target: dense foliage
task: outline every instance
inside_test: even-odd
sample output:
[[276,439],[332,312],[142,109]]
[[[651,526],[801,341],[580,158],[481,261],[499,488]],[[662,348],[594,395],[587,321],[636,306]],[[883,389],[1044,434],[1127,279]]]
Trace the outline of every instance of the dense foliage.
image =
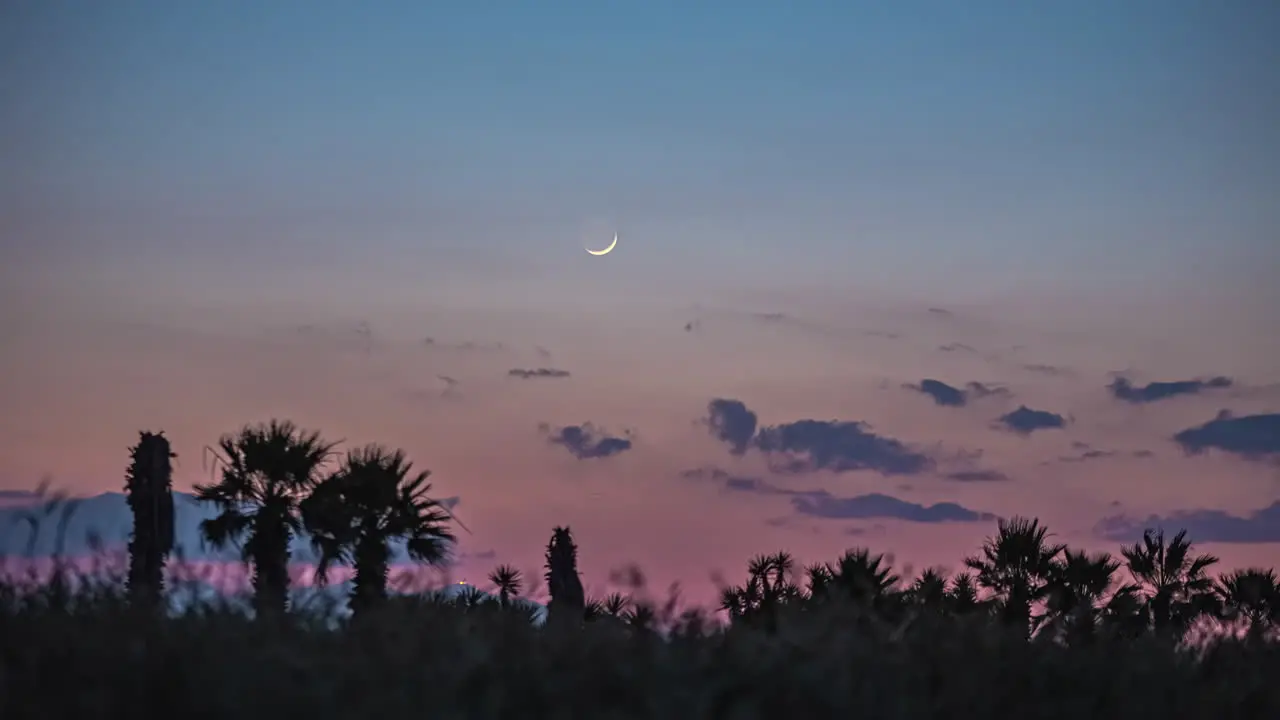
[[[724,588],[717,613],[681,608],[677,597],[655,604],[637,587],[596,600],[584,597],[570,528],[555,527],[545,553],[551,617],[542,624],[519,571],[504,564],[489,575],[494,593],[391,592],[388,581],[391,542],[403,542],[408,556],[425,564],[441,563],[453,541],[446,508],[428,496],[427,472],[413,472],[403,453],[369,445],[328,470],[332,444],[289,423],[271,423],[225,437],[220,443],[222,482],[197,489],[220,513],[201,528],[207,540],[238,545],[254,573],[252,602],[243,607],[204,601],[166,612],[126,591],[122,574],[76,575],[65,569],[39,585],[11,580],[0,588],[0,716],[8,718],[137,717],[254,718],[258,717],[605,718],[752,718],[858,716],[882,718],[1279,718],[1280,588],[1271,570],[1245,568],[1214,578],[1215,557],[1196,552],[1186,534],[1153,530],[1117,558],[1066,548],[1035,519],[1005,520],[955,577],[935,568],[904,580],[881,554],[854,548],[832,562],[799,568],[785,551],[751,560],[743,584]],[[332,607],[288,606],[288,539],[305,529],[327,567],[353,566],[348,618]],[[155,554],[143,541],[130,550]]]

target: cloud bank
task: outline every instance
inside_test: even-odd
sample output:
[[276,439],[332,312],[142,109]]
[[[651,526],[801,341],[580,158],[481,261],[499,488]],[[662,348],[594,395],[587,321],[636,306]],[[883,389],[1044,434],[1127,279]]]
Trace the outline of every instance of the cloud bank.
[[1095,528],[1095,534],[1110,540],[1129,542],[1142,538],[1143,530],[1161,528],[1185,530],[1198,542],[1244,543],[1280,543],[1280,500],[1272,504],[1243,517],[1214,509],[1180,510],[1166,516],[1150,515],[1143,520],[1121,515],[1109,517],[1099,522]]

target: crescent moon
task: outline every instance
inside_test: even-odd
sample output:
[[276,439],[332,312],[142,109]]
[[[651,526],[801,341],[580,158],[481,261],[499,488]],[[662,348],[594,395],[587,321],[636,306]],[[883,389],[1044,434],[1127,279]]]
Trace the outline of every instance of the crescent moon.
[[602,250],[591,250],[590,248],[586,248],[588,253],[595,256],[602,256],[611,252],[617,244],[618,240],[617,232],[609,246]]

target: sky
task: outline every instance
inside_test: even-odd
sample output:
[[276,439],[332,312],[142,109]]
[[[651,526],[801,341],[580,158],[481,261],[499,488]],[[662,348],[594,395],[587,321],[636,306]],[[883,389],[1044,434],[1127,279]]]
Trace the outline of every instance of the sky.
[[1280,8],[1255,2],[717,2],[275,3],[22,2],[0,9],[0,438],[0,490],[29,490],[42,477],[84,496],[120,490],[127,451],[141,429],[164,429],[179,454],[178,489],[209,479],[200,451],[245,423],[285,417],[351,445],[375,441],[405,448],[465,521],[463,573],[500,561],[536,569],[552,526],[570,524],[578,538],[587,588],[603,587],[611,567],[636,561],[658,582],[706,588],[712,570],[736,578],[750,554],[783,548],[814,561],[863,544],[916,567],[957,564],[1004,516],[1036,515],[1069,542],[1111,551],[1152,518],[1187,528],[1226,563],[1280,565],[1280,285],[1280,44]]

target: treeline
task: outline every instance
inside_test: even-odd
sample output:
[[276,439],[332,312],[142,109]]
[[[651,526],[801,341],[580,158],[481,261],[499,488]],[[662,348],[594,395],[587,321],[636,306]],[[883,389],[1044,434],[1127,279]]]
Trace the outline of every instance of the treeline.
[[[1162,529],[1148,529],[1142,540],[1113,555],[1074,549],[1055,542],[1037,519],[1015,518],[1000,522],[997,531],[954,577],[932,568],[913,578],[898,577],[884,556],[856,548],[834,561],[800,568],[786,551],[752,559],[744,583],[723,589],[719,608],[731,623],[773,631],[784,616],[838,605],[855,608],[888,623],[899,624],[921,615],[988,618],[1023,635],[1049,637],[1073,645],[1100,637],[1132,639],[1145,635],[1179,639],[1198,626],[1225,627],[1262,638],[1280,626],[1280,583],[1272,569],[1252,568],[1212,575],[1219,558],[1197,552],[1183,530],[1168,538]],[[430,495],[429,472],[416,470],[403,451],[372,444],[339,454],[335,443],[286,421],[273,421],[226,435],[207,451],[215,463],[219,481],[194,487],[197,499],[215,505],[219,514],[201,523],[201,537],[216,548],[238,547],[252,572],[253,609],[259,618],[280,617],[288,611],[290,544],[300,533],[308,535],[318,557],[316,577],[322,584],[335,564],[354,570],[348,604],[354,620],[389,600],[388,579],[393,543],[401,543],[411,560],[433,566],[446,561],[455,542],[448,509]],[[128,595],[135,605],[155,605],[164,596],[164,567],[174,545],[171,449],[163,434],[144,432],[131,452],[125,488],[135,521],[129,548]],[[548,619],[559,625],[611,617],[642,628],[658,625],[660,608],[617,593],[598,599],[586,598],[577,568],[577,549],[569,529],[557,527],[546,549],[546,586],[549,592]],[[489,575],[499,606],[530,608],[519,602],[526,583],[518,570],[502,564]],[[482,604],[488,596],[472,591],[457,600],[468,607]]]

